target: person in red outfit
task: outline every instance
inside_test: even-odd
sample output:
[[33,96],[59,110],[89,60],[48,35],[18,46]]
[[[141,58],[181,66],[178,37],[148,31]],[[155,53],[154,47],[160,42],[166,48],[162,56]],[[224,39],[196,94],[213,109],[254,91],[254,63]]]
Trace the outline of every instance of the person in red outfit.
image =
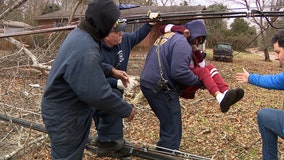
[[[220,105],[221,111],[226,113],[230,108],[230,106],[234,104],[243,98],[244,94],[244,90],[241,88],[230,89],[228,85],[218,71],[214,66],[210,64],[206,65],[205,60],[206,53],[204,53],[197,47],[205,41],[206,37],[206,32],[202,34],[203,33],[196,34],[195,29],[199,29],[199,28],[204,26],[201,21],[194,21],[195,25],[191,25],[196,27],[189,26],[187,27],[180,25],[172,25],[174,24],[162,25],[159,29],[161,34],[165,34],[169,32],[177,32],[185,35],[192,47],[192,57],[193,61],[191,62],[189,66],[194,74],[198,76],[203,83],[205,88],[209,91],[209,93],[215,97]],[[184,86],[180,96],[187,99],[193,99],[197,90],[200,89],[200,86]],[[192,29],[186,29],[189,27]]]

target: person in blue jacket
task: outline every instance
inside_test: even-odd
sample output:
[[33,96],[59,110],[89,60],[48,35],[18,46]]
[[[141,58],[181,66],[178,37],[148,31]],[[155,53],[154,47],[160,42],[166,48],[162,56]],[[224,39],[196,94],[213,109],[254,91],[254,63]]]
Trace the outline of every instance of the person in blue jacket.
[[[55,59],[48,77],[42,99],[41,105],[42,117],[48,134],[50,138],[51,146],[51,153],[52,159],[77,160],[81,160],[83,155],[84,150],[89,134],[93,115],[95,110],[100,110],[119,117],[123,117],[132,120],[134,116],[135,112],[134,108],[120,97],[113,93],[103,71],[101,59],[100,40],[107,36],[111,31],[115,30],[118,25],[117,21],[120,15],[117,5],[111,0],[91,0],[85,13],[85,17],[75,29],[71,31],[62,44]],[[123,79],[125,72],[116,72],[121,74],[117,74],[113,70],[112,75]],[[120,148],[124,143],[117,144],[113,143]],[[127,81],[127,76],[123,81]]]
[[[104,66],[110,70],[113,68],[123,71],[127,72],[127,68],[132,48],[143,40],[148,34],[151,30],[153,24],[146,23],[144,24],[134,32],[122,32],[124,29],[127,23],[125,19],[120,19],[120,28],[118,28],[109,33],[109,35],[104,38],[102,42],[102,61]],[[103,111],[99,110],[94,114],[94,119],[96,126],[98,138],[96,139],[98,147],[98,156],[111,156],[110,152],[116,147],[112,143],[116,141],[121,141],[123,138],[123,126],[122,117],[113,115]],[[138,82],[130,77],[129,82],[125,86],[121,80],[114,77],[107,77],[108,82],[111,86],[113,93],[117,94],[119,97],[123,97],[124,90],[131,90],[134,85],[138,85]]]
[[[276,109],[270,108],[262,108],[257,114],[257,120],[262,140],[262,160],[278,160],[278,144],[277,146],[278,136],[284,139],[284,111]],[[284,90],[284,72],[277,74],[273,74],[263,75],[252,73],[251,74],[245,69],[243,69],[243,73],[237,73],[236,80],[240,83],[247,83],[264,88],[269,89],[280,90]],[[278,60],[282,66],[284,63],[284,30],[281,30],[272,37],[271,41],[273,45],[275,54],[275,60]]]
[[[160,136],[157,145],[157,149],[167,151],[168,149],[175,150],[179,150],[182,134],[181,108],[179,99],[181,94],[181,91],[184,86],[195,86],[202,87],[203,85],[202,81],[193,72],[190,68],[190,66],[192,59],[192,47],[189,43],[194,39],[198,39],[198,45],[203,43],[205,39],[203,36],[206,36],[206,28],[203,22],[195,20],[185,24],[184,27],[190,31],[190,36],[188,37],[176,32],[170,32],[158,38],[149,52],[146,58],[146,60],[140,76],[140,87],[143,94],[147,100],[151,108],[159,120],[160,122]],[[224,107],[228,108],[232,103],[227,102],[233,102],[237,91],[233,90],[231,92],[227,92],[224,97],[227,101]]]

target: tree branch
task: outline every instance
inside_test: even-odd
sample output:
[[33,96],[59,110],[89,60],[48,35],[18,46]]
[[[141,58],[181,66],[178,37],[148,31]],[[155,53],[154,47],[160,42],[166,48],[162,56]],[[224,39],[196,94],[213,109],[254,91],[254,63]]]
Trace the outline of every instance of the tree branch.
[[48,137],[47,133],[45,136],[42,136],[38,138],[33,140],[27,144],[22,146],[18,148],[12,152],[8,154],[4,155],[3,159],[9,159],[11,158],[19,152],[27,147],[31,146],[33,144],[37,144],[37,146],[39,146],[42,144],[37,143],[43,140],[48,138]]
[[32,67],[39,70],[44,74],[48,74],[51,69],[51,66],[42,64],[38,62],[37,57],[25,47],[24,46],[22,43],[11,37],[6,38],[4,39],[11,43],[15,45],[18,49],[22,50],[22,52],[24,52],[27,56],[31,58],[33,64],[30,66]]
[[6,18],[8,14],[20,6],[28,0],[20,0],[19,2],[13,5],[3,12],[0,16],[0,20],[2,20],[5,16]]

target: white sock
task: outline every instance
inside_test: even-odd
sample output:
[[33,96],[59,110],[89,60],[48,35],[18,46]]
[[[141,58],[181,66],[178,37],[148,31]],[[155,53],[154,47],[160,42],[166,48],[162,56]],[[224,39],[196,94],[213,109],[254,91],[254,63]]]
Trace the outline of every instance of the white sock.
[[221,93],[217,94],[216,98],[219,104],[221,103],[223,99],[225,94]]

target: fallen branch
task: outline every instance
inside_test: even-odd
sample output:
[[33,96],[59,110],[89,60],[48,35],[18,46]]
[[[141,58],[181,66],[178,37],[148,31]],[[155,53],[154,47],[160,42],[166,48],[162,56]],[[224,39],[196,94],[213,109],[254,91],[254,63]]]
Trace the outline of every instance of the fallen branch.
[[22,52],[24,52],[27,56],[31,58],[33,64],[30,66],[32,67],[39,70],[44,74],[48,74],[51,69],[51,66],[42,64],[38,62],[37,57],[30,51],[25,47],[24,46],[22,43],[12,37],[7,37],[9,38],[5,38],[5,40],[15,45],[18,49],[22,50]]
[[22,119],[9,116],[5,114],[1,114],[0,112],[0,120],[6,121],[20,125],[27,128],[32,128],[34,130],[39,131],[45,133],[46,133],[46,130],[43,124],[39,124],[34,122],[30,122]]
[[[126,142],[125,147],[122,149],[124,153],[129,153],[133,156],[151,160],[161,160],[159,159],[168,160],[182,160],[186,159],[199,160],[211,160],[208,158],[204,157],[187,153],[176,150],[166,149],[168,148],[163,148],[165,151],[165,149],[169,151],[170,152],[164,152],[153,149],[151,148],[159,148],[158,146],[152,145],[147,145],[143,144],[143,146],[137,145],[133,143]],[[27,128],[33,129],[38,131],[46,133],[45,127],[43,125],[17,118],[8,116],[0,113],[0,120],[9,121]],[[97,148],[94,146],[90,145],[91,138],[89,138],[86,148],[94,153],[96,153]],[[15,151],[5,156],[9,157],[8,158],[10,157],[21,150],[23,146]],[[41,140],[48,136],[46,135],[45,137],[36,139],[36,140],[30,142],[28,145],[32,144]]]
[[48,137],[47,133],[45,136],[42,136],[29,142],[29,143],[18,148],[12,152],[8,154],[4,155],[3,159],[6,160],[10,159],[18,153],[27,147],[31,146],[33,144],[37,144],[38,147],[40,145],[37,143],[43,140],[48,138]]

